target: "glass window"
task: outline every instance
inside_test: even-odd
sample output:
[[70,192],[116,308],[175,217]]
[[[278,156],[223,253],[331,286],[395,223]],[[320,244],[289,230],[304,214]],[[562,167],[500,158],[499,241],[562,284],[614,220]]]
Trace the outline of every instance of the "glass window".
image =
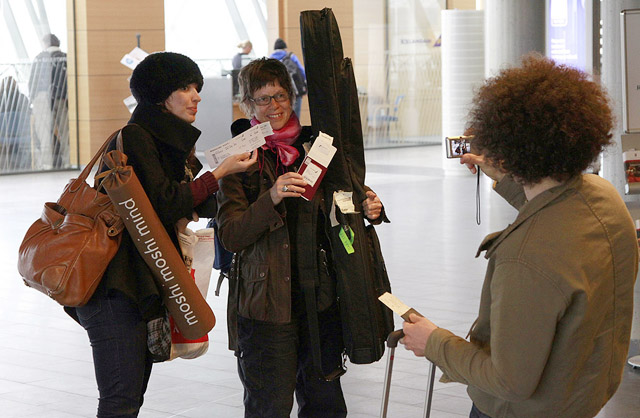
[[62,169],[70,167],[67,89],[66,52],[67,43],[66,0],[58,0],[27,2],[15,0],[3,1],[2,24],[0,28],[0,43],[3,47],[0,51],[0,173]]
[[360,100],[361,114],[365,140],[365,147],[370,148],[407,145],[438,144],[440,140],[442,120],[441,111],[441,90],[440,15],[445,2],[440,0],[354,0],[354,62]]

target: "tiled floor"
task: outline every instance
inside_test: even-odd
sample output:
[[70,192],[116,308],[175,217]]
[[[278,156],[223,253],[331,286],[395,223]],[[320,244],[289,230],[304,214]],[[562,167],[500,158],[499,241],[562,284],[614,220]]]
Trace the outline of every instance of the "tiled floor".
[[[490,191],[485,178],[481,190],[482,224],[475,223],[475,178],[459,170],[443,169],[440,147],[428,147],[367,151],[367,182],[383,199],[392,222],[377,228],[395,294],[438,324],[464,336],[475,318],[486,261],[473,258],[478,244],[486,233],[505,227],[515,216],[515,211]],[[0,417],[94,417],[97,394],[89,345],[85,332],[52,301],[23,285],[16,269],[17,248],[28,226],[39,215],[43,201],[55,200],[72,172],[59,173],[0,176],[0,234],[0,321]],[[225,298],[211,295],[208,299],[217,315],[218,323],[212,332],[209,353],[198,359],[176,361],[155,365],[140,417],[242,417],[242,388],[237,376],[234,357],[226,348]],[[425,360],[397,348],[389,417],[422,417],[428,366]],[[350,417],[379,417],[386,356],[374,365],[351,365],[343,380]],[[640,417],[640,371],[626,367],[622,387],[598,417],[625,418]],[[463,385],[436,383],[431,416],[437,418],[466,417],[471,406]],[[637,340],[632,346],[632,353],[639,352]],[[636,301],[640,299],[636,285]]]

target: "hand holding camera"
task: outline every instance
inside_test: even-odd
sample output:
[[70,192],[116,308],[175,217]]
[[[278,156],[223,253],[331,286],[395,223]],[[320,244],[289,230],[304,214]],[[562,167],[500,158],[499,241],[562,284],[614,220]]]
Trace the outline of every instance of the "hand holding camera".
[[460,157],[460,164],[466,164],[470,171],[475,175],[477,171],[476,165],[489,177],[493,180],[499,182],[504,177],[506,173],[500,167],[496,167],[486,162],[484,156],[471,153],[466,153]]
[[477,170],[476,166],[480,168],[484,173],[494,181],[498,182],[504,177],[505,173],[500,167],[495,167],[486,162],[483,155],[472,153],[472,142],[474,138],[474,135],[461,135],[463,136],[449,137],[445,137],[445,142],[447,158],[460,158],[460,164],[466,164],[471,173],[476,174]]

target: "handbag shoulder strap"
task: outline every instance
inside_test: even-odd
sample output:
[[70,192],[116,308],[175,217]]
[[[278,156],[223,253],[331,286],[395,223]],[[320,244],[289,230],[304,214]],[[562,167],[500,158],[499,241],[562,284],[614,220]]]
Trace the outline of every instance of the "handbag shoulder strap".
[[[106,149],[113,139],[116,135],[116,150],[124,154],[123,145],[123,137],[122,132],[123,128],[112,134],[94,157],[100,156],[100,162],[98,166],[99,168],[103,166],[104,162],[104,157],[106,153]],[[105,175],[98,174],[94,179],[94,188],[98,188],[98,180]],[[136,125],[134,124],[129,124],[126,126],[132,125]],[[93,165],[93,161],[89,164]]]
[[[125,128],[123,127],[118,133],[116,140],[116,149],[121,152],[124,153],[123,144],[123,139],[122,130]],[[131,126],[139,126],[138,124],[134,123],[129,123],[124,127]]]
[[124,153],[123,148],[123,140],[122,131],[121,129],[118,133],[116,140],[116,149],[119,151]]
[[80,174],[77,179],[78,182],[84,182],[93,168],[98,159],[101,159],[109,144],[113,139],[117,135],[122,131],[118,130],[111,135],[109,137],[103,144],[95,154],[90,161],[85,167]]

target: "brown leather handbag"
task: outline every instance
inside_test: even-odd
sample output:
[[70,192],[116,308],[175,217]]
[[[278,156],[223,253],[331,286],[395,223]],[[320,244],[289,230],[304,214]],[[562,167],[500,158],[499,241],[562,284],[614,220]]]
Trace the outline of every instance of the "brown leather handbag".
[[94,165],[103,155],[108,145],[119,132],[112,134],[77,178],[68,183],[58,201],[45,203],[41,217],[33,223],[27,232],[19,248],[18,269],[26,285],[44,293],[62,305],[76,307],[86,304],[96,289],[108,265],[118,250],[124,225],[107,194],[100,191],[100,187],[87,185],[86,180]]

